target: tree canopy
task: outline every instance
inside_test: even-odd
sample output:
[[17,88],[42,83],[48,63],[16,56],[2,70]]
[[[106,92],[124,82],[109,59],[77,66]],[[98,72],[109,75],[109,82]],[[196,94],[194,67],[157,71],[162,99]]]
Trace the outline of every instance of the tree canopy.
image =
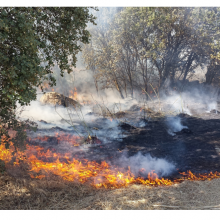
[[90,45],[86,45],[84,51],[84,57],[87,68],[93,70],[96,81],[102,86],[99,88],[109,87],[113,87],[117,89],[123,98],[127,94],[133,95],[134,89],[144,88],[147,92],[148,85],[152,82],[161,89],[168,78],[172,84],[176,78],[183,80],[199,66],[203,67],[206,66],[208,70],[206,74],[206,83],[211,83],[215,76],[219,76],[220,72],[219,66],[220,16],[220,8],[180,8],[176,7],[164,8],[128,7],[117,13],[108,30],[96,28],[92,28],[93,37]]
[[[90,33],[86,28],[89,22],[95,25],[95,17],[89,11],[89,7],[18,7],[5,7],[0,9],[0,74],[2,90],[1,89],[0,112],[0,120],[2,125],[6,124],[9,129],[16,120],[13,111],[16,107],[16,101],[23,105],[27,105],[32,100],[36,100],[36,87],[40,86],[44,80],[49,80],[50,86],[55,85],[55,79],[53,76],[52,68],[55,64],[59,66],[62,76],[65,70],[69,73],[76,64],[77,59],[76,55],[81,49],[81,43],[89,43]],[[2,126],[0,137],[6,131]]]

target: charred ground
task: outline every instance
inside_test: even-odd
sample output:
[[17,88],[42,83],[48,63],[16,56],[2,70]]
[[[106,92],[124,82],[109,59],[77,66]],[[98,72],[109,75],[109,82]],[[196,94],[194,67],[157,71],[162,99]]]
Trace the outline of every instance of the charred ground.
[[[70,130],[63,129],[57,126],[50,129],[38,129],[37,134],[41,136],[47,133],[49,134],[47,141],[31,140],[30,144],[39,144],[47,150],[53,150],[54,152],[65,153],[68,149],[74,158],[93,160],[99,162],[104,160],[118,166],[116,159],[125,153],[129,157],[134,155],[140,152],[144,155],[149,154],[154,158],[164,158],[175,165],[176,169],[169,178],[175,178],[179,176],[179,172],[185,172],[189,170],[196,173],[204,173],[213,171],[220,171],[220,115],[216,110],[206,112],[203,108],[202,113],[195,113],[191,115],[181,113],[174,116],[167,116],[160,112],[156,112],[149,108],[145,113],[146,117],[140,116],[140,109],[137,105],[132,107],[128,110],[123,112],[123,121],[120,113],[114,120],[120,120],[117,126],[106,129],[105,133],[107,141],[99,143],[86,144],[82,147],[76,146],[70,149],[59,145],[57,138],[50,135],[53,133],[57,133],[69,135],[75,135],[74,129]],[[95,133],[99,130],[108,126],[110,119],[101,117],[87,123],[88,128]],[[167,122],[173,117],[179,117],[182,125],[188,127],[169,135],[168,128]],[[115,129],[119,129],[119,134],[117,138],[108,137]],[[141,127],[136,126],[141,122]],[[193,108],[189,111],[194,112]],[[99,134],[97,138],[99,141]]]

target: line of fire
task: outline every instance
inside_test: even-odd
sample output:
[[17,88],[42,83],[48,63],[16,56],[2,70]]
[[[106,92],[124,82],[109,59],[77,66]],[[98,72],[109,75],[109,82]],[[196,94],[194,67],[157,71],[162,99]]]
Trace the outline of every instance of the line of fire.
[[[0,186],[6,187],[22,183],[25,190],[29,190],[25,182],[40,184],[52,181],[67,184],[74,184],[81,187],[89,187],[96,192],[123,192],[115,190],[128,190],[134,187],[145,187],[151,190],[175,190],[189,184],[218,184],[220,177],[220,55],[220,17],[219,8],[181,7],[154,7],[107,7],[70,9],[42,8],[32,9],[39,16],[55,14],[48,19],[48,34],[42,34],[47,25],[37,21],[32,24],[36,39],[32,41],[32,31],[24,29],[25,42],[31,41],[29,49],[20,49],[22,43],[15,42],[15,49],[11,48],[13,36],[17,36],[18,41],[22,40],[13,30],[14,25],[19,24],[25,16],[30,16],[31,8],[21,9],[21,17],[17,12],[18,8],[0,8],[0,19],[4,24],[0,29],[4,33],[0,47],[5,48],[4,58],[0,58],[1,93],[0,120],[1,137],[0,150]],[[169,205],[151,202],[147,209],[154,207],[177,208],[192,207],[182,204],[176,207],[174,203],[181,200],[180,197]],[[29,65],[27,60],[32,56],[30,52],[35,43],[40,52],[33,59]],[[69,24],[82,16],[74,28],[69,30]],[[13,54],[22,59],[27,59],[21,66]],[[15,24],[9,24],[8,16],[12,13]],[[26,209],[22,203],[17,204],[15,209]],[[87,12],[86,25],[80,23]],[[72,18],[72,11],[82,14]],[[131,210],[140,206],[130,205]],[[33,74],[29,79],[25,72]],[[111,207],[116,208],[110,198]],[[30,69],[39,61],[35,69]],[[71,35],[77,32],[76,39]],[[85,209],[90,205],[79,208]],[[42,39],[46,39],[45,46]],[[14,53],[9,56],[10,50]],[[5,65],[10,61],[10,66]],[[41,195],[46,194],[46,189]],[[126,209],[127,206],[119,206]]]

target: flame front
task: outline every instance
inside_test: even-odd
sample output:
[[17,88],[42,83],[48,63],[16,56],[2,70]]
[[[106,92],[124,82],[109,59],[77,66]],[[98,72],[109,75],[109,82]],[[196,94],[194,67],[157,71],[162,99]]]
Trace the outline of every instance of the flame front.
[[39,146],[35,146],[27,145],[27,150],[23,152],[18,151],[14,155],[12,154],[14,149],[12,143],[10,143],[10,149],[5,148],[4,144],[0,144],[0,159],[5,161],[6,165],[15,157],[14,166],[19,166],[19,163],[22,161],[26,164],[29,169],[29,173],[32,178],[37,178],[42,179],[49,175],[54,175],[62,177],[62,179],[69,181],[77,181],[83,183],[87,182],[97,188],[101,187],[110,188],[117,188],[131,184],[135,183],[142,184],[150,186],[171,185],[182,182],[184,180],[210,180],[216,178],[220,178],[220,174],[219,172],[204,174],[194,174],[190,171],[182,173],[182,178],[176,179],[172,181],[168,179],[158,178],[157,174],[152,170],[148,175],[148,180],[141,177],[136,178],[129,168],[126,170],[117,167],[113,167],[104,161],[100,163],[93,161],[84,160],[80,161],[74,158],[71,158],[71,154],[66,154],[62,155],[48,150],[45,153],[43,148]]
[[71,98],[75,100],[77,100],[77,94],[78,96],[77,92],[77,88],[75,87],[73,92],[71,89],[70,93],[69,98]]

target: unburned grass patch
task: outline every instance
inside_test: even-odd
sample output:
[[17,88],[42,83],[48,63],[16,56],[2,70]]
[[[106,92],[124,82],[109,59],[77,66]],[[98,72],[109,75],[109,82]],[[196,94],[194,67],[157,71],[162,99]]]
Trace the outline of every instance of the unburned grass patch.
[[139,210],[178,209],[220,209],[220,194],[219,189],[220,179],[215,179],[211,181],[186,181],[172,186],[152,187],[134,184],[127,187],[116,189],[97,189],[87,184],[83,184],[72,182],[68,182],[63,180],[58,177],[54,177],[49,179],[44,179],[16,178],[6,174],[0,175],[0,210],[24,210],[28,209],[35,210],[86,210],[90,209],[101,210]]

